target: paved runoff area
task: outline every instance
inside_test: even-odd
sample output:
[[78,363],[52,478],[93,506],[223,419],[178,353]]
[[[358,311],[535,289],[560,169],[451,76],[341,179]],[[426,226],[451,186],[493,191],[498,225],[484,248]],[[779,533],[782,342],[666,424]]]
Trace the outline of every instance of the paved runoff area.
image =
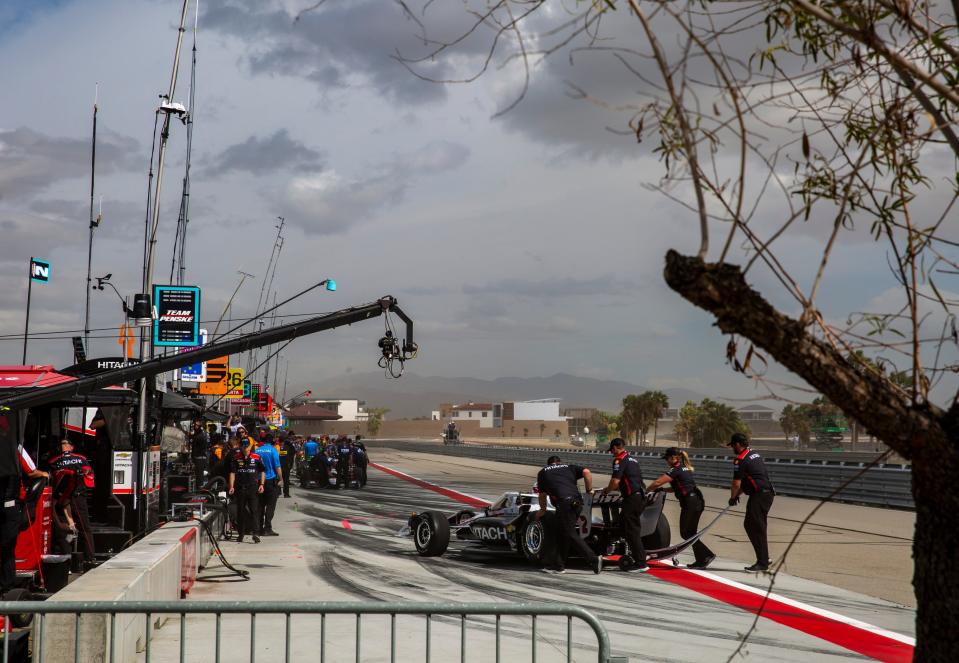
[[[251,572],[249,581],[238,581],[214,558],[191,592],[189,600],[315,600],[495,602],[552,601],[582,606],[601,618],[609,633],[614,654],[632,661],[725,661],[751,626],[770,583],[770,576],[742,571],[754,559],[742,526],[742,505],[724,516],[705,538],[719,558],[707,571],[691,571],[658,564],[649,574],[625,574],[612,564],[599,576],[572,560],[567,575],[546,575],[511,554],[465,550],[454,543],[444,557],[418,557],[411,540],[394,536],[413,511],[436,510],[451,512],[495,499],[504,490],[529,490],[538,468],[372,447],[368,486],[361,490],[308,490],[294,487],[292,499],[280,499],[274,526],[281,536],[264,538],[261,544],[226,542],[221,545],[228,561]],[[747,660],[786,661],[911,660],[915,617],[910,555],[913,515],[907,512],[835,504],[823,506],[799,536],[742,654]],[[291,660],[390,661],[390,617],[364,616],[357,650],[355,616],[297,616],[292,619]],[[286,637],[283,617],[259,616],[251,630],[249,617],[222,617],[222,661],[250,661],[252,630],[257,661],[284,660]],[[771,554],[776,561],[815,502],[779,496],[775,501],[770,522]],[[396,661],[425,661],[427,643],[425,618],[401,615],[396,622]],[[567,627],[565,617],[536,619],[536,661],[565,661]],[[428,644],[433,661],[460,660],[460,618],[433,617]],[[532,659],[530,618],[502,618],[501,661],[523,661]],[[467,619],[466,661],[495,661],[494,619],[488,616]],[[192,616],[187,624],[187,661],[214,661],[214,618]],[[153,635],[151,661],[176,661],[179,654],[179,626],[175,617]],[[574,661],[596,661],[595,636],[587,626],[573,622]],[[707,524],[725,503],[725,491],[705,489],[708,509],[701,523]],[[671,497],[665,511],[678,538],[678,507]]]

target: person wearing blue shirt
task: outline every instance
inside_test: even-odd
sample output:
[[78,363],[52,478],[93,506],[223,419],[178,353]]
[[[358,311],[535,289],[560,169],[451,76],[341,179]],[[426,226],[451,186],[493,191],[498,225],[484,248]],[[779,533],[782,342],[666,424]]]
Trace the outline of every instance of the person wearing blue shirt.
[[264,490],[261,496],[260,505],[260,519],[263,536],[275,536],[279,535],[272,529],[272,520],[274,515],[279,494],[282,484],[282,477],[279,452],[274,443],[273,436],[267,433],[261,440],[261,444],[256,450],[261,459],[264,467]]
[[303,446],[304,455],[307,461],[308,460],[315,456],[319,451],[319,444],[311,437],[306,440]]

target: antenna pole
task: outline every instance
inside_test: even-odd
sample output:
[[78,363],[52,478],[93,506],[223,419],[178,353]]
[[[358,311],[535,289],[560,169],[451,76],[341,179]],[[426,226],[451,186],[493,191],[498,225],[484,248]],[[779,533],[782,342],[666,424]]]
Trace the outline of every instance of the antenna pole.
[[95,84],[95,98],[93,108],[92,131],[91,164],[90,195],[89,222],[88,257],[85,300],[84,341],[84,350],[89,354],[90,316],[90,306],[92,283],[91,277],[92,269],[92,257],[94,230],[99,225],[100,216],[94,217],[95,179],[96,145],[98,102],[98,84]]

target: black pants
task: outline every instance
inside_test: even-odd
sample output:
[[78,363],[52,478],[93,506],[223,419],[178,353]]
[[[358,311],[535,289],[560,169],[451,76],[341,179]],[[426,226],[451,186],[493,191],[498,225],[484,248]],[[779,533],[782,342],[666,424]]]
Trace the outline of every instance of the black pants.
[[0,507],[0,548],[0,589],[4,592],[14,587],[16,580],[16,545],[19,532],[20,518],[20,509],[17,499],[20,479],[16,476],[0,477],[0,494],[4,503]]
[[769,557],[767,535],[767,516],[774,499],[774,493],[757,493],[748,497],[744,522],[744,528],[754,549],[758,563],[768,565],[770,561]]
[[203,488],[211,477],[205,476],[205,473],[208,469],[208,459],[205,457],[193,457],[192,460],[194,471],[196,489],[198,490]]
[[635,493],[623,499],[621,510],[621,518],[624,529],[624,535],[630,549],[631,555],[638,566],[646,566],[646,552],[642,540],[642,531],[641,516],[645,506],[645,496],[639,493]]
[[260,519],[261,531],[272,531],[272,520],[275,513],[276,506],[279,495],[277,479],[265,479],[263,494],[260,495],[260,511],[259,515]]
[[[704,500],[701,494],[694,493],[680,500],[681,507],[680,524],[680,533],[683,541],[695,535],[698,530],[699,521],[704,508]],[[711,550],[699,538],[692,546],[696,562],[702,562],[706,559],[714,556]]]
[[70,503],[76,527],[78,531],[79,545],[84,554],[84,559],[88,561],[93,561],[95,557],[94,545],[90,523],[87,498],[88,494],[86,490],[76,490],[70,499]]
[[581,538],[577,522],[581,512],[581,502],[568,499],[560,499],[555,502],[556,509],[553,520],[553,549],[554,555],[553,566],[560,569],[565,568],[571,545],[579,555],[591,563],[595,562],[596,555]]
[[240,538],[244,537],[248,530],[251,529],[254,536],[259,536],[261,532],[260,525],[260,511],[258,494],[255,486],[248,489],[236,488],[233,496],[237,509],[237,522],[238,534]]
[[282,463],[281,468],[283,480],[283,496],[287,498],[291,497],[290,493],[291,475],[291,471],[292,463]]

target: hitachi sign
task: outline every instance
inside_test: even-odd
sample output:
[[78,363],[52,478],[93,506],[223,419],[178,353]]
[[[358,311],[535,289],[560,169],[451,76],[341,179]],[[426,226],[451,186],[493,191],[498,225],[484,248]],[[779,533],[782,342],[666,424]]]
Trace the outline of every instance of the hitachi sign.
[[138,360],[124,361],[98,360],[95,367],[99,370],[108,370],[127,367],[137,365],[140,363]]

